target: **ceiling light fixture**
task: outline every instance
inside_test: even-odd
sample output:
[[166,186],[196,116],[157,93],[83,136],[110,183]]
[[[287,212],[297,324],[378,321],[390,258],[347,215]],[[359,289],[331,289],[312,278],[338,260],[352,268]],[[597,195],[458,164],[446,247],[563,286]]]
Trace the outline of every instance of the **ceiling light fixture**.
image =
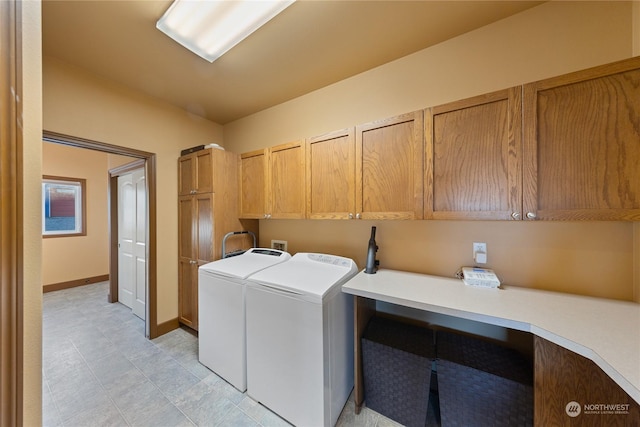
[[220,1],[208,0],[175,0],[162,17],[158,20],[156,27],[183,46],[210,62],[214,61],[293,3],[295,0],[272,1],[266,0],[224,0]]

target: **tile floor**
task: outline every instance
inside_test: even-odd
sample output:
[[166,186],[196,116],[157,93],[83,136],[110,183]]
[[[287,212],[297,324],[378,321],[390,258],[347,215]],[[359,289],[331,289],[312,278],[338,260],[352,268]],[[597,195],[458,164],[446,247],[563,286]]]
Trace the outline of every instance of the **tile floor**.
[[[104,282],[71,289],[47,293],[43,296],[43,426],[151,426],[156,427],[189,426],[290,426],[284,420],[230,385],[197,361],[197,338],[186,330],[178,329],[153,340],[144,338],[144,323],[120,303],[107,303],[108,283]],[[353,402],[349,400],[338,421],[337,426],[361,426],[382,427],[399,425],[379,414],[366,408],[356,417]]]

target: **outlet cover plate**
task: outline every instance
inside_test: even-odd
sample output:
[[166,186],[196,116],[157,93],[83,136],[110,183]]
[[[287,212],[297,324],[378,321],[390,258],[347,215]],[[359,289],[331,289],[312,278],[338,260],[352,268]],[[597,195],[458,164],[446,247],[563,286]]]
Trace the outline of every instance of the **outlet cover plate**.
[[288,248],[288,242],[283,240],[271,240],[271,248],[287,252]]

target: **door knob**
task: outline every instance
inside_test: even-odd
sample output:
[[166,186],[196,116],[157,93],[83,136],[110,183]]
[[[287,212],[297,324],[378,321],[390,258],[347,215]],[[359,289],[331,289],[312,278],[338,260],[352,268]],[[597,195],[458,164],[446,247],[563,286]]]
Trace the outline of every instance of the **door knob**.
[[528,219],[536,219],[537,217],[535,213],[533,212],[528,212],[526,216],[527,216]]
[[511,214],[512,218],[516,220],[520,218],[520,213],[518,212],[514,212]]

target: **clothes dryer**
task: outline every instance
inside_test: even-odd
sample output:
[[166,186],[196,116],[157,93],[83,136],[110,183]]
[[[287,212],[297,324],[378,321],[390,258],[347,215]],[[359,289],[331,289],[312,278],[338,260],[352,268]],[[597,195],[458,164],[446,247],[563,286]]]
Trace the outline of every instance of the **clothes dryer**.
[[237,256],[226,258],[203,265],[198,270],[199,356],[199,361],[242,392],[246,391],[246,359],[245,282],[250,275],[291,259],[290,253],[277,250],[260,248],[252,248]]
[[350,259],[332,255],[299,252],[288,261],[257,273],[248,278],[246,293],[247,319],[247,394],[296,426],[334,426],[353,388],[353,296],[343,293],[340,287],[358,272],[355,262]]

